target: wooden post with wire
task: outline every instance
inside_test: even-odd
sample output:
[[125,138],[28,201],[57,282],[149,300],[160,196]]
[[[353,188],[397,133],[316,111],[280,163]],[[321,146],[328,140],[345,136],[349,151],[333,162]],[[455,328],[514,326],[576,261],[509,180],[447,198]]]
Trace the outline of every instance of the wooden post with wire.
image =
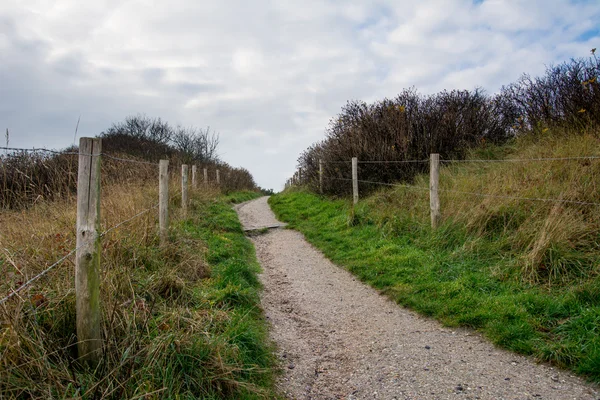
[[192,189],[196,190],[197,188],[197,169],[196,165],[193,165],[192,168]]
[[159,165],[159,233],[161,246],[163,246],[167,243],[168,237],[168,231],[169,219],[168,215],[169,189],[168,178],[169,180],[168,170],[169,160],[160,160]]
[[101,154],[101,138],[80,138],[77,193],[77,209],[75,279],[76,305],[76,322],[78,359],[92,368],[97,366],[101,356],[102,348],[100,298],[100,256],[101,252],[100,235],[100,202]]
[[353,157],[352,160],[352,173],[353,195],[353,204],[357,204],[359,199],[358,184],[358,173],[357,168],[358,162],[357,157]]
[[181,171],[181,188],[182,192],[181,197],[181,204],[183,217],[186,218],[188,209],[188,178],[189,166],[184,164],[183,163]]
[[208,172],[207,168],[204,168],[203,171],[204,181],[204,185],[207,186],[208,184]]
[[323,169],[322,160],[319,160],[319,190],[320,194],[323,194]]
[[437,229],[441,220],[440,204],[439,195],[439,154],[435,153],[431,154],[430,163],[430,200],[431,220],[431,224],[433,230]]
[[217,185],[220,185],[220,172],[217,168],[216,173],[216,181]]

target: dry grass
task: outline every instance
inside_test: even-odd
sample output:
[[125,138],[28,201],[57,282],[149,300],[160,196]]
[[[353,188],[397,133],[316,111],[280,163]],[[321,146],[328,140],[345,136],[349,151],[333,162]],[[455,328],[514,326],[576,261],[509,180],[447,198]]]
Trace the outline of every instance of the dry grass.
[[[463,226],[469,233],[471,238],[464,246],[471,246],[478,236],[500,240],[509,251],[519,259],[517,267],[522,278],[532,282],[548,282],[559,283],[577,276],[600,273],[600,267],[595,260],[600,253],[597,234],[600,230],[600,206],[512,199],[492,196],[503,196],[539,199],[552,199],[593,203],[600,203],[600,160],[577,160],[533,161],[444,164],[440,176],[440,194],[443,218],[446,225]],[[595,133],[575,134],[555,131],[555,133],[523,138],[508,146],[480,148],[472,152],[467,159],[523,159],[579,157],[592,155],[600,157],[600,141]],[[409,210],[410,219],[418,221],[424,230],[429,223],[428,190],[398,188],[393,191],[383,191],[368,200],[377,204],[378,223],[392,228],[399,217],[393,211],[399,207]],[[424,189],[428,187],[428,175],[423,175],[416,178],[414,185]],[[486,194],[490,197],[468,193]]]
[[[251,375],[235,354],[237,347],[217,332],[245,320],[233,309],[216,309],[210,295],[211,271],[207,261],[207,245],[198,235],[186,232],[180,211],[180,184],[176,175],[170,178],[170,216],[171,220],[170,243],[161,249],[158,245],[158,209],[154,209],[108,233],[102,238],[101,296],[104,345],[102,361],[96,371],[89,371],[76,363],[74,258],[70,257],[43,277],[0,306],[0,397],[5,398],[153,398],[176,395],[187,398],[202,396],[209,398],[225,397],[237,393],[249,398],[259,397],[264,390],[240,379],[241,374]],[[0,213],[0,272],[4,278],[0,283],[0,299],[75,248],[76,201],[72,195],[56,201],[39,200],[35,206]],[[103,231],[157,204],[158,196],[157,170],[151,169],[142,170],[143,179],[135,179],[135,170],[126,164],[121,179],[105,182],[102,189],[101,224]],[[220,193],[212,186],[191,192],[191,215],[199,207],[213,203]],[[178,378],[181,373],[190,373],[190,382]],[[185,372],[185,368],[197,368],[198,372]],[[103,169],[117,167],[110,164]]]

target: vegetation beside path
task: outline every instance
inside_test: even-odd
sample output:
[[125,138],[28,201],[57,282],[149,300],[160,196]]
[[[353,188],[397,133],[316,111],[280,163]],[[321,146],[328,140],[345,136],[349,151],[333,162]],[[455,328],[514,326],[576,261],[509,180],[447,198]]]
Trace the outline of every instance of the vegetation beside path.
[[[72,287],[72,267],[66,264],[52,271],[29,291],[0,307],[0,398],[73,398],[104,399],[132,398],[223,399],[254,399],[275,398],[274,380],[275,362],[259,300],[260,284],[257,277],[259,268],[252,245],[244,235],[231,201],[244,201],[261,195],[254,192],[234,193],[225,197],[214,191],[194,193],[188,219],[174,212],[168,246],[161,248],[154,234],[154,216],[132,222],[126,229],[114,231],[103,239],[103,273],[101,290],[103,313],[104,353],[99,367],[94,371],[78,366],[74,359],[75,340],[75,296]],[[23,248],[29,239],[28,252],[35,253],[40,262],[53,259],[61,243],[72,241],[70,229],[74,215],[72,204],[53,202],[23,212],[19,216],[1,215],[7,245]],[[118,220],[131,213],[130,207],[143,199],[155,196],[155,188],[139,190],[132,188],[129,192],[107,193],[106,197],[111,199],[110,213]],[[34,264],[23,265],[20,260],[9,260],[6,255],[0,256],[0,268],[11,270],[10,262],[29,268]],[[30,227],[26,236],[20,226],[25,223]],[[48,232],[70,232],[56,235]],[[50,238],[57,246],[49,245]]]
[[[303,188],[294,187],[269,199],[278,218],[301,232],[330,259],[401,304],[439,320],[449,326],[473,327],[499,346],[567,368],[600,383],[600,219],[597,207],[588,205],[523,201],[505,198],[458,196],[449,192],[442,193],[443,224],[436,232],[430,229],[428,192],[406,187],[381,189],[352,207],[350,199],[332,199],[317,195]],[[600,162],[596,160],[552,161],[527,165],[520,163],[463,163],[442,168],[440,182],[442,188],[461,192],[516,193],[522,197],[566,198],[598,203],[600,196],[594,185],[600,175]],[[491,159],[553,157],[572,157],[583,154],[596,154],[599,140],[597,134],[577,135],[556,133],[518,139],[503,146],[486,146],[472,151],[469,157]],[[416,176],[413,185],[428,188],[428,175]]]

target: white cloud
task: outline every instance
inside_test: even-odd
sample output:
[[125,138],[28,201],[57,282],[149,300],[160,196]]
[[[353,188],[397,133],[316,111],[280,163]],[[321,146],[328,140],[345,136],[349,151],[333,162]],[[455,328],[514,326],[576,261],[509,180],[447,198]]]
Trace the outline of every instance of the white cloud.
[[540,0],[486,0],[481,3],[470,0],[380,1],[244,1],[174,0],[167,2],[144,0],[97,0],[90,3],[72,0],[39,1],[3,0],[0,5],[0,122],[13,132],[13,144],[21,146],[69,146],[77,117],[82,114],[80,132],[92,136],[128,115],[140,112],[185,125],[210,126],[221,134],[221,153],[226,162],[248,168],[261,186],[279,188],[294,167],[297,156],[308,146],[322,137],[328,122],[348,100],[392,97],[405,87],[415,86],[426,94],[444,89],[484,87],[491,93],[524,73],[541,74],[545,65],[585,55],[600,42],[596,21],[600,20],[600,5],[596,1]]

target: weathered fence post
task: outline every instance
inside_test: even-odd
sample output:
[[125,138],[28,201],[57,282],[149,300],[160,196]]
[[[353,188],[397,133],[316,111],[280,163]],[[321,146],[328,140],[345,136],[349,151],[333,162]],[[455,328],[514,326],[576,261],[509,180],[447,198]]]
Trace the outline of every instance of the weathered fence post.
[[439,191],[439,154],[431,154],[430,165],[430,201],[431,219],[431,223],[432,229],[437,229],[441,220],[440,203],[438,189]]
[[319,160],[319,188],[320,194],[323,194],[323,169],[322,160]]
[[79,360],[94,368],[100,360],[102,347],[100,299],[100,208],[101,138],[80,138],[77,195],[76,259],[75,272],[76,310],[76,322],[78,353]]
[[353,195],[353,204],[357,204],[359,199],[358,184],[358,175],[357,166],[358,164],[357,157],[353,157],[352,160],[352,173]]
[[302,177],[303,179],[302,171],[303,173],[302,168],[299,168],[298,172],[298,176],[299,184],[302,184]]
[[207,186],[208,184],[208,172],[207,168],[204,168],[203,171],[204,181],[204,185]]
[[188,175],[189,169],[188,165],[183,164],[181,172],[181,190],[182,188],[181,202],[183,217],[187,217],[188,201]]
[[197,188],[197,169],[196,165],[193,165],[192,168],[192,187],[195,191]]
[[220,185],[220,172],[217,168],[216,173],[216,181],[217,185]]
[[168,181],[168,170],[169,160],[160,160],[159,165],[159,234],[161,247],[166,244],[168,237],[168,226],[169,222],[168,217],[168,211],[169,195],[168,190],[169,186]]

